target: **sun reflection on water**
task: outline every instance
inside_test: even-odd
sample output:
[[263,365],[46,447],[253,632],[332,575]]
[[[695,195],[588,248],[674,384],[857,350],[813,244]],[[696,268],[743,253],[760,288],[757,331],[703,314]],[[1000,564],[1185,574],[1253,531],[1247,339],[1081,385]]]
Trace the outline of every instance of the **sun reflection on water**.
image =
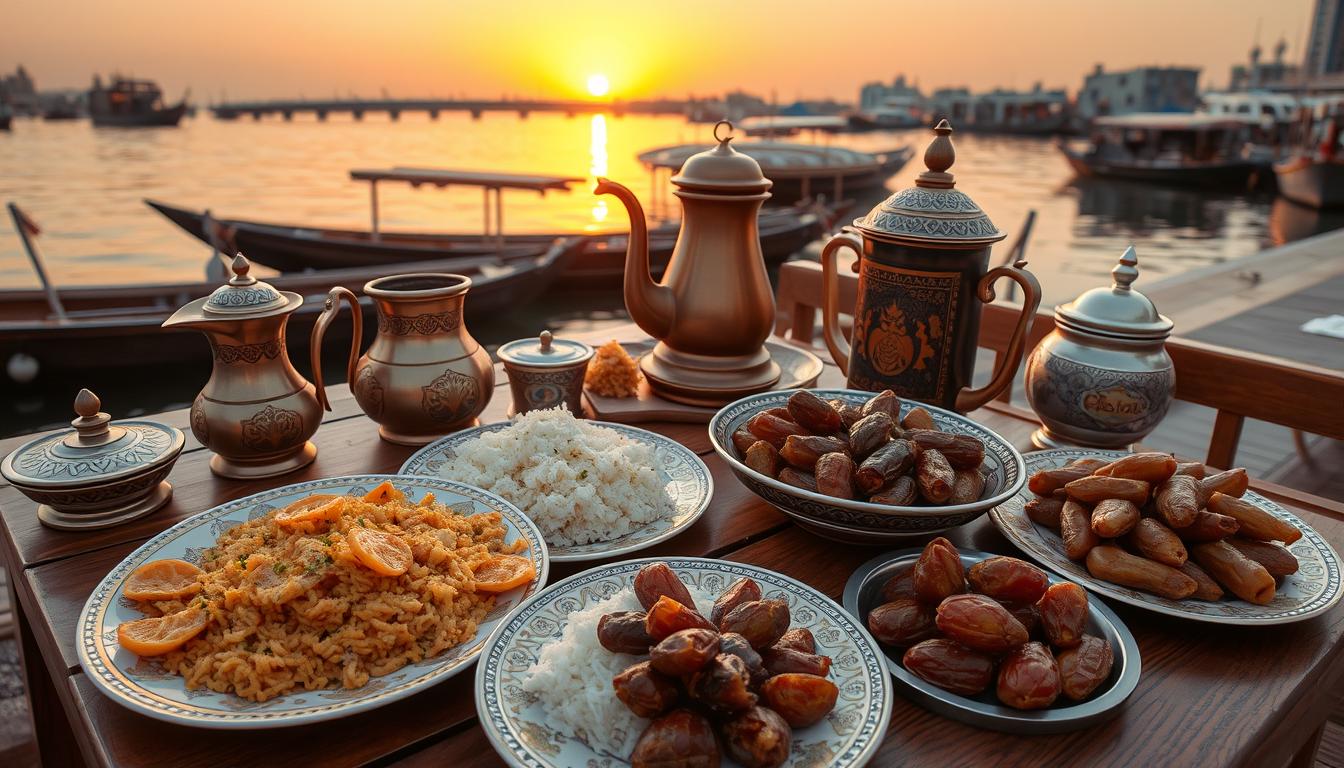
[[[590,189],[595,188],[597,178],[608,175],[607,125],[605,114],[592,114],[590,126]],[[593,223],[586,226],[587,229],[594,229],[596,224],[600,224],[606,221],[608,214],[608,207],[606,197],[597,197],[594,201],[591,211]]]

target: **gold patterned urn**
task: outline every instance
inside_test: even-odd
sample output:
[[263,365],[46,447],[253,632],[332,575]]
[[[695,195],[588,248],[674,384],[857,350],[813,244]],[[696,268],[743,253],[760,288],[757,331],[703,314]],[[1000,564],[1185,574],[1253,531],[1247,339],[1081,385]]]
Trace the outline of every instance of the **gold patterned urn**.
[[380,424],[379,435],[391,443],[418,446],[473,424],[490,400],[494,385],[494,369],[488,352],[467,332],[463,312],[465,299],[473,281],[459,274],[420,273],[382,277],[366,283],[362,290],[375,304],[378,320],[378,333],[366,353],[359,356],[362,327],[357,297],[345,287],[333,287],[312,332],[311,343],[313,368],[322,405],[329,409],[322,384],[320,353],[322,339],[344,299],[351,306],[355,334],[346,375],[356,400],[369,418]]
[[197,439],[214,453],[209,466],[216,475],[240,479],[270,477],[298,469],[314,461],[318,450],[309,440],[320,424],[321,410],[315,388],[290,363],[284,334],[289,316],[303,304],[303,298],[296,293],[280,291],[248,274],[251,264],[239,253],[232,262],[233,277],[209,296],[186,304],[163,323],[163,328],[193,328],[207,335],[213,354],[212,375],[191,406],[191,428]]

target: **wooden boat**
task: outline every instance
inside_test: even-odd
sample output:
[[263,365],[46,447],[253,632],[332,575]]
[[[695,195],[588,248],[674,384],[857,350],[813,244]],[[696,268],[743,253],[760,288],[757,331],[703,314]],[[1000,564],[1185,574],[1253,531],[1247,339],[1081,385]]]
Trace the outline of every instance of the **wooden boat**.
[[1116,178],[1159,183],[1240,190],[1255,186],[1262,164],[1244,155],[1248,130],[1242,121],[1196,114],[1133,114],[1124,116],[1096,118],[1093,123],[1091,143],[1085,151],[1079,151],[1062,141],[1057,146],[1077,175],[1087,177]]
[[1282,163],[1275,164],[1274,168],[1279,194],[1296,203],[1316,208],[1335,208],[1344,207],[1344,159],[1329,159],[1308,157],[1300,155]]
[[176,105],[167,105],[163,100],[161,89],[153,81],[132,79],[114,76],[110,85],[103,87],[100,78],[95,77],[93,86],[88,93],[89,110],[93,125],[101,127],[170,127],[178,125],[187,108],[186,98]]

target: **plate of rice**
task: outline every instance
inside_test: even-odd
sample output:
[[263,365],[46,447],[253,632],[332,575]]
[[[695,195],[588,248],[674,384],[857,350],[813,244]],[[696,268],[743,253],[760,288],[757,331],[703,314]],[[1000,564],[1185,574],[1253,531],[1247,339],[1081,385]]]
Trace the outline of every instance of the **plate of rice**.
[[495,494],[515,505],[537,525],[548,545],[550,559],[555,562],[597,560],[630,553],[668,539],[694,524],[708,506],[713,493],[713,479],[703,461],[686,447],[663,435],[626,425],[578,419],[562,408],[523,413],[512,420],[470,429],[440,439],[414,453],[400,469],[402,475],[426,475],[461,482]]
[[[598,642],[598,624],[604,614],[642,610],[633,585],[637,572],[650,563],[664,562],[684,584],[702,616],[710,616],[715,597],[744,576],[758,583],[764,599],[785,600],[794,626],[808,628],[815,641],[815,653],[831,658],[828,676],[839,690],[833,709],[820,722],[792,730],[786,766],[842,768],[865,765],[881,745],[891,715],[894,692],[878,645],[864,627],[832,600],[802,582],[751,564],[696,558],[647,558],[599,566],[559,582],[532,597],[489,638],[476,671],[475,690],[477,710],[488,739],[508,764],[530,768],[560,768],[564,766],[629,765],[632,752],[651,720],[636,716],[613,692],[613,678],[641,657],[609,651]],[[737,765],[725,752],[722,765]]]
[[103,693],[121,705],[154,718],[200,728],[245,729],[299,725],[335,718],[391,703],[449,678],[474,662],[488,636],[544,584],[550,567],[546,545],[536,525],[508,502],[471,486],[428,477],[361,475],[309,481],[269,490],[220,505],[165,530],[130,554],[100,582],[84,606],[76,639],[82,669]]

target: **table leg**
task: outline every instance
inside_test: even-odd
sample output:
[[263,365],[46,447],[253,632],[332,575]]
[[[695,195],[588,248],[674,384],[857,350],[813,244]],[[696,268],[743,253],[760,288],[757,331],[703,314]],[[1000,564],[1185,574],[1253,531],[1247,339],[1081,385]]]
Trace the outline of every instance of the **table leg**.
[[1308,739],[1290,761],[1287,768],[1312,768],[1316,763],[1316,755],[1325,730],[1325,724],[1321,725]]
[[10,587],[16,634],[35,740],[41,764],[45,766],[67,766],[76,767],[85,765],[73,731],[65,713],[53,681],[42,658],[23,608],[14,592],[13,582],[18,576],[11,574]]

